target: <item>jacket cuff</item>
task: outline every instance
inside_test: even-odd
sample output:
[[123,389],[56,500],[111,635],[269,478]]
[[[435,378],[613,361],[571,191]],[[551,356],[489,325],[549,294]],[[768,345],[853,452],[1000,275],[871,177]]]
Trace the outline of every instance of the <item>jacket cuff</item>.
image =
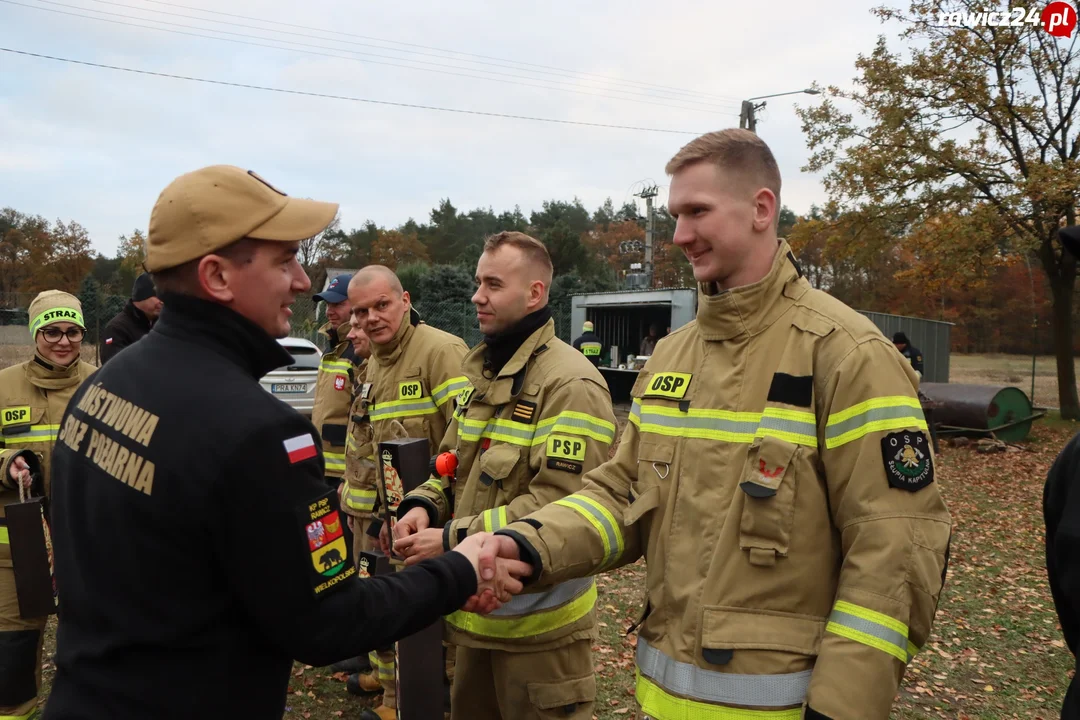
[[41,476],[41,463],[36,453],[30,450],[5,450],[0,452],[0,485],[9,489],[18,489],[17,485],[10,476],[10,469],[14,460],[19,457],[23,457],[27,463],[32,474],[35,478]]

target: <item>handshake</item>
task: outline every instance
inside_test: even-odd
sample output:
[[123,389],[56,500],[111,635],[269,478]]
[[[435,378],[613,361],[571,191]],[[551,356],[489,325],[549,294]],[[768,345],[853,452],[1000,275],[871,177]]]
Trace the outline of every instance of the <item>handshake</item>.
[[[482,532],[471,535],[456,545],[453,551],[464,555],[471,563],[477,575],[478,590],[463,607],[464,611],[484,614],[494,611],[524,589],[521,579],[533,574],[532,565],[520,561],[517,544],[509,537]],[[413,565],[424,559],[438,556],[443,553],[442,530],[430,528],[427,511],[415,508],[398,521],[393,530],[394,539],[393,550],[405,559],[407,565]]]

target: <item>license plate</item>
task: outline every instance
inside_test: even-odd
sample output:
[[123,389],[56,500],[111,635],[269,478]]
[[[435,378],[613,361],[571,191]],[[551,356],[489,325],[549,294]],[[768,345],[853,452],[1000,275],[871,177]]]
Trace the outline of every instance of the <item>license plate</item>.
[[271,392],[275,394],[282,394],[307,393],[307,384],[301,384],[277,383],[271,385]]

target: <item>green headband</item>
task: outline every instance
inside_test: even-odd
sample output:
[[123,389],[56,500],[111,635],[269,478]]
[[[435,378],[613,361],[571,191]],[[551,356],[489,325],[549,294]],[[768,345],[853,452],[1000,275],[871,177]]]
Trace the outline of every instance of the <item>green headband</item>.
[[36,336],[37,331],[46,325],[56,322],[70,322],[75,324],[85,330],[85,325],[82,314],[76,309],[64,307],[58,307],[46,311],[40,314],[31,321],[30,325],[31,335]]

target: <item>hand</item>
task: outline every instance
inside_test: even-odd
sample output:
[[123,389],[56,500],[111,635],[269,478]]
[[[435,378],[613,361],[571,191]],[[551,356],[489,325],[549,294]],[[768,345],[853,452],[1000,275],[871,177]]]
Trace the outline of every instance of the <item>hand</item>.
[[24,489],[30,489],[33,480],[29,466],[24,457],[16,457],[10,465],[9,474],[14,483],[21,484]]
[[[494,536],[488,533],[475,533],[457,545],[453,550],[467,556],[478,574],[478,586],[477,593],[469,599],[462,609],[469,612],[488,613],[500,607],[503,602],[509,601],[511,595],[519,593],[524,588],[520,578],[532,574],[532,568],[529,564],[505,557],[497,557],[497,553],[505,547],[502,536]],[[480,567],[481,557],[487,557],[488,566],[484,568]],[[505,537],[513,545],[513,540]]]
[[421,531],[428,529],[430,524],[430,520],[428,512],[423,507],[417,507],[410,510],[395,524],[393,532],[395,540],[401,540]]
[[[406,565],[413,565],[425,559],[436,557],[443,553],[443,531],[432,527],[394,541],[394,549],[397,554],[406,558]],[[400,520],[393,533],[398,537],[398,529],[401,525]]]
[[391,556],[391,548],[389,526],[388,520],[383,522],[379,532],[379,544],[381,552],[388,557]]
[[[504,535],[492,535],[483,546],[478,559],[479,568],[482,576],[490,577],[496,572],[497,558],[502,558],[514,561],[520,561],[519,547],[513,539]],[[531,574],[533,566],[525,564],[531,569],[524,575]]]

